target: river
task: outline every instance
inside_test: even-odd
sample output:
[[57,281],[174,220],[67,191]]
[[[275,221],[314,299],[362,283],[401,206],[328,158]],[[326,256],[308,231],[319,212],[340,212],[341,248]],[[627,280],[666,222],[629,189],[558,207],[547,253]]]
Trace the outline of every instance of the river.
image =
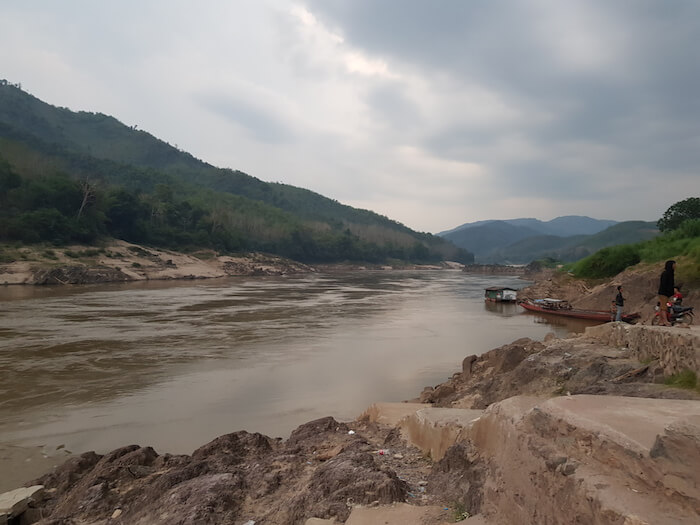
[[102,452],[130,443],[154,446],[159,452],[186,453],[222,434],[243,429],[285,438],[297,425],[329,414],[342,421],[355,418],[374,401],[403,401],[417,396],[426,385],[436,385],[460,370],[464,356],[481,353],[524,336],[540,339],[551,330],[561,336],[584,329],[585,321],[552,325],[512,304],[484,303],[483,288],[498,285],[520,288],[528,284],[514,277],[480,276],[448,271],[387,271],[293,276],[50,287],[0,286],[0,443],[24,446],[64,447],[75,453],[90,450]]

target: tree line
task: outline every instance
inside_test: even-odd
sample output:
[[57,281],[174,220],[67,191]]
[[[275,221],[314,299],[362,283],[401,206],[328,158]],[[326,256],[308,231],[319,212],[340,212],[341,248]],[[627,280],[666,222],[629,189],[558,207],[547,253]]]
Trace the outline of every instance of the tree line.
[[202,248],[210,248],[222,253],[246,251],[260,251],[277,254],[304,262],[364,261],[380,262],[392,259],[419,262],[432,262],[447,259],[469,262],[473,259],[470,254],[429,235],[422,241],[403,232],[380,228],[381,234],[376,231],[377,227],[348,224],[332,227],[327,224],[304,221],[293,214],[266,204],[235,195],[203,189],[182,188],[176,182],[155,183],[151,191],[109,183],[103,179],[86,176],[79,178],[60,172],[37,176],[21,174],[6,160],[0,156],[0,240],[63,245],[70,243],[94,244],[104,237],[114,237],[136,243],[186,251]]

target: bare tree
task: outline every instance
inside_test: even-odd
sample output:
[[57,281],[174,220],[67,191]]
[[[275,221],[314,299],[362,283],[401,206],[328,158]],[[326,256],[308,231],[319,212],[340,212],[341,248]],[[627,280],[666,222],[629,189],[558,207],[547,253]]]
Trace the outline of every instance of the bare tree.
[[95,201],[95,186],[89,181],[89,177],[86,176],[85,180],[80,183],[80,185],[83,195],[82,201],[77,216],[78,219],[80,219],[83,212],[86,207],[91,204]]

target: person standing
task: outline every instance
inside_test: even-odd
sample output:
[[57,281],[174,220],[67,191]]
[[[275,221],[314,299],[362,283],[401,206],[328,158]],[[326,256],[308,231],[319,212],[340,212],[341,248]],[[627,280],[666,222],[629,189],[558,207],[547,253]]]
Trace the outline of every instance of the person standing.
[[676,263],[674,260],[668,260],[665,264],[665,268],[660,277],[659,290],[658,289],[660,314],[660,325],[665,326],[671,326],[668,314],[668,303],[669,299],[674,293],[674,289],[675,285],[674,280],[674,275]]
[[622,292],[623,287],[620,285],[616,287],[618,292],[615,299],[616,312],[615,321],[622,321],[622,315],[624,304],[624,298]]

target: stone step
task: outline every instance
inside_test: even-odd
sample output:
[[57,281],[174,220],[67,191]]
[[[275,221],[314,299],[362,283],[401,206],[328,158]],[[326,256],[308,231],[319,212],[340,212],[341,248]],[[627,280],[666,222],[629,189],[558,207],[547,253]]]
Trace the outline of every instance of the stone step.
[[398,425],[403,435],[408,441],[430,457],[434,461],[438,461],[443,458],[447,449],[456,443],[467,438],[473,423],[480,418],[483,412],[482,410],[476,410],[452,408],[422,408],[411,415],[401,420]]
[[393,427],[397,426],[401,420],[413,414],[418,410],[432,407],[432,404],[416,403],[382,402],[371,404],[360,417],[359,419],[366,419],[373,422]]
[[515,397],[493,405],[469,428],[469,439],[488,465],[489,473],[484,492],[482,511],[485,516],[512,523],[569,523],[562,515],[562,508],[575,515],[580,523],[666,523],[683,524],[700,523],[700,402],[695,401],[599,396],[567,396],[545,400],[528,397]]
[[44,493],[44,485],[35,485],[33,486],[20,488],[0,494],[0,525],[6,525],[9,521],[19,517],[29,509],[32,504],[42,500]]
[[378,423],[400,428],[403,436],[406,440],[436,461],[440,460],[448,448],[464,437],[472,422],[480,417],[483,411],[466,409],[450,408],[437,408],[430,404],[414,403],[375,403],[366,410],[361,417]]
[[435,525],[440,525],[454,522],[449,512],[442,507],[434,506],[417,506],[404,503],[397,503],[389,506],[367,507],[355,507],[346,521],[344,525],[418,525],[426,523],[431,523]]

